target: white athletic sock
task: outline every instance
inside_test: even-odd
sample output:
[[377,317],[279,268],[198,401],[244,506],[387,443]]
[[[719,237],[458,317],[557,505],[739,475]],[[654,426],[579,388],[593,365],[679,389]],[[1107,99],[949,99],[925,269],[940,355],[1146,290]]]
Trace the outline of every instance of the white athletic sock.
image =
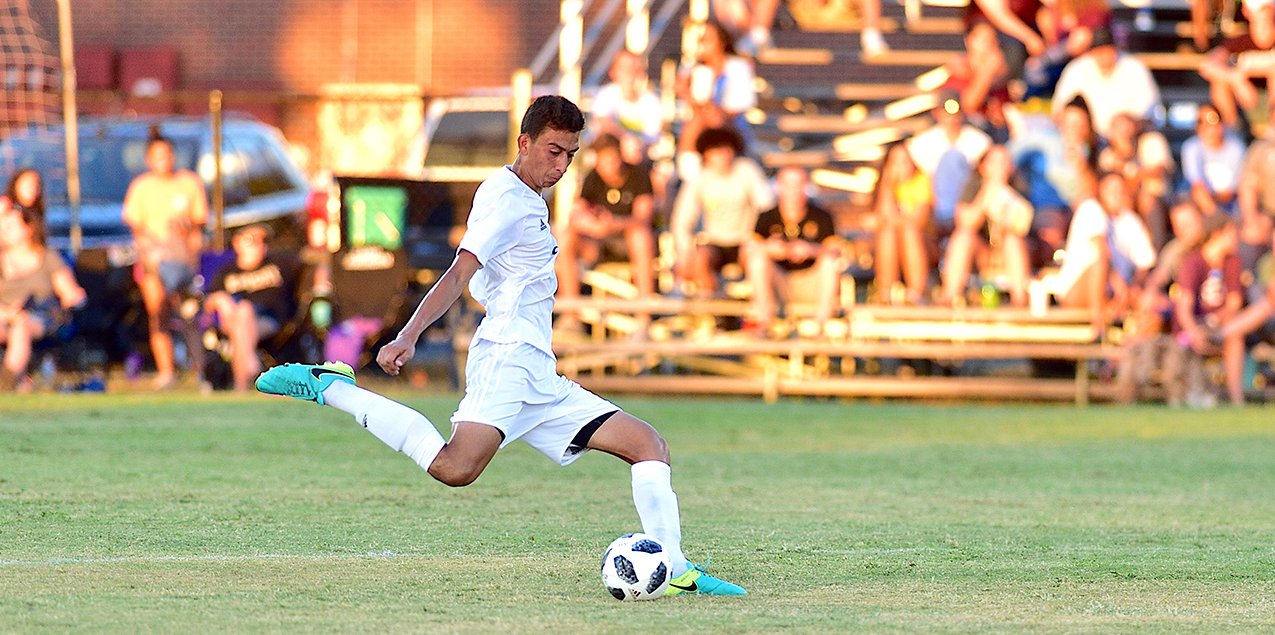
[[679,509],[676,495],[671,487],[671,467],[662,461],[649,460],[635,463],[631,467],[633,496],[644,532],[657,538],[669,550],[673,577],[679,576],[691,568],[681,549],[681,534]]
[[405,453],[426,471],[444,446],[445,441],[430,421],[417,411],[385,397],[343,381],[335,381],[322,393],[326,404],[353,415],[358,422],[393,449]]

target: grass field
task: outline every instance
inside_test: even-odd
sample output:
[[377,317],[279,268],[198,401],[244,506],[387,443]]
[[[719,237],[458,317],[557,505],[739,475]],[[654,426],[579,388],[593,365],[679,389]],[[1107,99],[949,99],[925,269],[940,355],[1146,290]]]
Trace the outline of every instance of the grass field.
[[[1261,408],[1191,412],[1151,407],[957,406],[732,400],[620,399],[628,410],[657,424],[674,449],[674,483],[682,504],[686,550],[694,561],[712,557],[712,571],[751,590],[744,598],[681,597],[640,604],[617,603],[600,587],[599,554],[613,537],[640,528],[631,502],[627,468],[613,458],[592,454],[563,470],[520,443],[503,450],[475,486],[449,490],[336,411],[283,399],[181,396],[50,396],[0,398],[0,632],[251,632],[502,632],[752,632],[1275,633],[1275,412]],[[404,396],[435,422],[447,422],[455,396]]]

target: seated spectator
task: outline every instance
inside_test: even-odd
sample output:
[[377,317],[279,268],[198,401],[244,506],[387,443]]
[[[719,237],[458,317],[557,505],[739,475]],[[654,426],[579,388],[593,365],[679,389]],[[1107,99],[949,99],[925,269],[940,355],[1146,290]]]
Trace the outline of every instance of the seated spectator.
[[43,216],[35,208],[13,207],[7,197],[0,197],[0,342],[5,343],[5,352],[0,372],[0,390],[11,391],[19,387],[30,387],[24,382],[31,356],[33,343],[52,334],[70,319],[68,310],[84,302],[86,294],[76,281],[73,273],[58,253],[45,247],[45,229]]
[[1011,140],[1008,146],[1018,172],[1025,181],[1027,198],[1034,208],[1032,242],[1029,246],[1032,263],[1037,268],[1055,265],[1054,256],[1063,248],[1073,208],[1083,201],[1096,196],[1096,179],[1097,139],[1092,126],[1088,108],[1083,98],[1076,97],[1051,119],[1040,115],[1025,116],[1015,110],[1010,109]]
[[1246,149],[1242,141],[1227,130],[1216,107],[1206,103],[1199,108],[1195,135],[1185,141],[1181,150],[1181,157],[1183,176],[1189,188],[1192,199],[1206,216],[1220,211],[1229,215],[1235,215],[1240,175],[1243,168]]
[[[1229,127],[1239,126],[1238,109],[1252,109],[1258,106],[1258,92],[1253,83],[1254,78],[1266,79],[1268,87],[1275,78],[1275,8],[1275,0],[1248,0],[1242,3],[1242,11],[1249,24],[1249,31],[1243,35],[1228,39],[1211,51],[1200,65],[1199,74],[1210,83],[1210,96],[1220,115],[1223,123]],[[1256,113],[1260,116],[1267,113]]]
[[963,18],[967,34],[978,22],[987,22],[996,28],[1000,47],[1009,68],[1009,76],[1013,79],[1023,78],[1025,62],[1029,57],[1043,54],[1046,46],[1037,24],[1043,4],[1040,0],[974,0],[967,4]]
[[299,261],[290,255],[271,251],[265,243],[270,233],[266,225],[250,225],[237,230],[231,238],[236,260],[222,267],[215,275],[210,285],[205,307],[216,314],[222,331],[228,336],[231,347],[231,365],[234,390],[246,394],[252,381],[262,370],[257,348],[259,341],[276,333],[297,314],[296,295],[300,280],[301,267]]
[[951,75],[942,88],[958,93],[961,110],[993,136],[996,131],[1003,131],[1006,127],[1001,106],[1010,101],[1008,85],[1010,71],[998,44],[995,28],[986,22],[978,22],[971,27],[965,38],[966,54],[955,58],[944,66]]
[[1067,64],[1062,73],[1056,86],[1052,102],[1052,111],[1057,113],[1077,96],[1083,96],[1091,112],[1093,126],[1098,134],[1105,137],[1109,134],[1113,118],[1119,113],[1129,113],[1138,119],[1148,118],[1160,101],[1159,89],[1147,66],[1136,57],[1119,51],[1109,29],[1098,29],[1094,31],[1090,50]]
[[1170,148],[1163,134],[1156,130],[1143,130],[1143,122],[1126,113],[1119,113],[1113,120],[1107,146],[1098,155],[1099,170],[1121,173],[1125,177],[1129,191],[1133,197],[1132,209],[1137,212],[1151,233],[1153,245],[1158,249],[1168,241],[1168,223],[1164,207],[1164,197],[1172,176],[1173,162]]
[[992,144],[991,138],[979,129],[967,123],[956,94],[947,94],[931,112],[936,125],[913,136],[907,143],[908,152],[914,164],[931,182],[933,190],[933,204],[934,218],[940,237],[946,237],[954,228],[956,203],[974,165]]
[[1127,179],[1116,173],[1107,173],[1099,183],[1099,200],[1110,220],[1108,243],[1110,258],[1110,277],[1109,282],[1112,298],[1107,310],[1112,323],[1123,319],[1140,298],[1147,277],[1156,261],[1156,254],[1149,231],[1140,215],[1133,211],[1133,200]]
[[1202,364],[1206,356],[1222,354],[1228,396],[1233,404],[1242,405],[1244,400],[1242,380],[1244,345],[1242,336],[1227,337],[1220,348],[1212,342],[1209,334],[1235,316],[1242,309],[1244,292],[1241,280],[1241,263],[1236,253],[1236,229],[1230,218],[1221,213],[1205,218],[1202,240],[1198,248],[1187,254],[1180,267],[1177,280],[1178,290],[1174,314],[1174,342],[1166,359],[1165,384],[1169,404],[1173,406],[1211,407],[1217,399],[1208,388]]
[[[1245,269],[1251,271],[1258,260],[1270,246],[1275,206],[1275,156],[1275,127],[1268,127],[1265,133],[1251,143],[1245,156],[1236,198],[1240,214],[1239,242],[1238,251]],[[1271,101],[1270,107],[1275,109],[1275,101]]]
[[692,293],[698,295],[715,295],[719,289],[717,275],[725,264],[740,262],[739,248],[753,232],[760,211],[774,206],[775,197],[760,167],[750,159],[741,156],[743,144],[739,134],[728,128],[713,128],[700,133],[695,145],[703,161],[704,169],[697,177],[684,185],[678,193],[671,220],[671,232],[674,238],[676,257],[675,275],[682,284],[690,283]]
[[944,258],[941,302],[949,304],[963,297],[969,278],[971,265],[977,262],[980,273],[986,277],[994,270],[1006,275],[1012,305],[1027,306],[1027,282],[1030,276],[1025,238],[1031,227],[1033,211],[1031,204],[1010,184],[1013,170],[1008,151],[1002,146],[993,146],[981,160],[977,170],[966,185],[957,208],[956,226]]
[[1110,29],[1112,24],[1112,11],[1106,0],[1057,0],[1044,3],[1044,7],[1037,17],[1037,24],[1047,47],[1043,53],[1028,60],[1025,69],[1025,79],[1029,85],[1028,96],[1051,94],[1062,70],[1069,61],[1088,51],[1092,45],[1094,32],[1100,29]]
[[[581,192],[567,226],[558,238],[560,253],[556,261],[560,298],[575,298],[580,294],[580,265],[592,266],[601,260],[630,262],[632,280],[638,291],[638,297],[644,299],[653,295],[655,239],[652,228],[653,207],[651,183],[645,170],[622,160],[621,140],[604,132],[593,144],[596,160],[594,169],[585,177]],[[565,323],[570,323],[571,316],[564,314]]]
[[606,133],[618,138],[624,162],[633,165],[645,165],[649,163],[648,148],[658,142],[663,126],[659,99],[647,86],[646,69],[643,58],[624,49],[613,60],[609,76],[612,81],[599,89],[594,97],[590,113],[590,133],[595,140]]
[[[1110,228],[1110,220],[1104,207],[1097,198],[1090,198],[1081,202],[1077,207],[1069,225],[1062,263],[1058,271],[1042,277],[1046,290],[1052,294],[1060,306],[1068,308],[1084,308],[1089,310],[1095,337],[1101,336],[1106,324],[1107,287],[1110,258],[1107,236]],[[1112,175],[1104,175],[1103,179],[1112,178]]]
[[1140,297],[1125,320],[1123,353],[1119,361],[1117,376],[1117,393],[1121,402],[1130,403],[1137,401],[1141,391],[1149,382],[1152,371],[1163,367],[1165,355],[1173,341],[1166,328],[1172,321],[1174,305],[1169,293],[1170,286],[1176,279],[1178,270],[1187,253],[1196,248],[1203,232],[1203,218],[1197,206],[1189,197],[1184,197],[1174,205],[1169,214],[1173,236],[1159,253],[1155,267],[1147,277]]
[[826,211],[809,203],[805,189],[809,178],[803,168],[787,167],[777,174],[778,206],[759,215],[753,234],[744,247],[746,276],[752,287],[753,317],[757,330],[767,331],[776,314],[776,296],[783,303],[799,295],[813,295],[816,303],[815,319],[821,326],[831,319],[839,288],[840,273],[838,240],[831,215]]
[[40,173],[33,168],[25,168],[14,173],[9,182],[4,194],[14,206],[31,210],[40,218],[44,218],[45,207],[43,183]]
[[[888,303],[922,304],[927,300],[926,293],[931,269],[932,253],[936,248],[932,214],[933,196],[929,178],[917,168],[903,143],[889,147],[877,186],[875,209],[877,217],[874,262],[878,301]],[[901,275],[905,283],[904,292],[896,297],[895,290]]]
[[693,152],[697,147],[698,136],[706,129],[728,127],[734,128],[741,138],[740,156],[753,150],[754,138],[752,129],[744,114],[757,105],[757,96],[753,86],[754,74],[752,63],[736,54],[732,37],[720,23],[711,22],[706,25],[699,43],[698,64],[681,78],[682,96],[691,104],[692,114],[682,127],[678,144],[678,169],[684,180],[691,180],[699,170],[698,156]]

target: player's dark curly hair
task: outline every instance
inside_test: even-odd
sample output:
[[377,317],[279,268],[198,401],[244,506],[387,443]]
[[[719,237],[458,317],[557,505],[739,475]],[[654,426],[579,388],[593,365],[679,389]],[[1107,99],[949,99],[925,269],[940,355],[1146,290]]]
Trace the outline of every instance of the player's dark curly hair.
[[566,98],[556,95],[546,95],[538,98],[529,106],[522,119],[520,127],[520,132],[527,135],[534,141],[547,128],[551,128],[572,133],[577,133],[583,130],[585,124],[583,114],[575,104]]

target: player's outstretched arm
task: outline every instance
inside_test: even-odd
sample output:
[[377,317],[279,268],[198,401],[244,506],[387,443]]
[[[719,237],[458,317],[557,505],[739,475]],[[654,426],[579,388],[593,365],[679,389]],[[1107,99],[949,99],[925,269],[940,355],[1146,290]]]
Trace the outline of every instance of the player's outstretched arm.
[[481,266],[476,256],[463,248],[458,253],[452,264],[425,296],[407,323],[393,341],[385,345],[377,354],[377,362],[386,373],[396,376],[403,366],[413,357],[418,339],[425,329],[445,313],[460,296],[475,273]]

